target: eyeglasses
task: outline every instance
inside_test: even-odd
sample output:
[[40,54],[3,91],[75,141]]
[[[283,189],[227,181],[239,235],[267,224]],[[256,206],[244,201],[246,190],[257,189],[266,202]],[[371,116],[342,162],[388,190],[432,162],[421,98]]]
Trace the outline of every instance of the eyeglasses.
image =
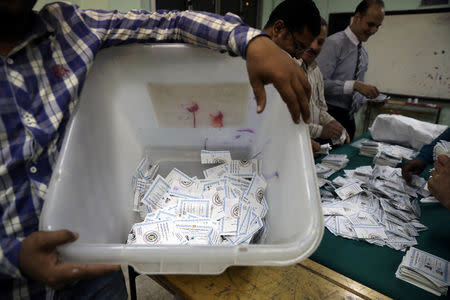
[[306,52],[312,48],[306,47],[303,44],[296,40],[294,35],[292,31],[289,31],[292,37],[294,44],[294,46],[296,53],[302,53]]

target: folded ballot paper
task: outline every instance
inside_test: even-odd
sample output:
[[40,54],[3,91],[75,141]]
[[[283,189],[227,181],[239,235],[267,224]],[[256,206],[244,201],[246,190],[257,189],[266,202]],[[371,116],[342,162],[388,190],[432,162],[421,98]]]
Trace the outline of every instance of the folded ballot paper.
[[417,197],[427,195],[425,188],[426,182],[423,178],[413,175],[412,186],[407,185],[401,175],[401,169],[388,166],[376,165],[372,168],[371,166],[362,166],[352,170],[344,170],[345,175],[336,177],[331,182],[323,176],[335,170],[324,165],[318,164],[316,169],[320,184],[325,227],[331,232],[336,235],[351,239],[363,240],[369,243],[379,246],[385,246],[404,251],[408,248],[417,244],[416,238],[420,232],[428,228],[419,222],[421,211]]
[[433,150],[433,157],[434,161],[436,161],[438,156],[441,155],[448,155],[446,156],[450,157],[450,141],[440,140],[442,141],[437,142]]
[[329,151],[333,150],[332,149],[332,148],[329,143],[324,144],[320,145],[320,150],[316,152],[316,153],[324,155],[325,154],[329,154]]
[[334,169],[337,170],[341,169],[345,167],[349,161],[346,154],[330,154],[323,158],[321,163],[324,165]]
[[347,133],[345,128],[343,128],[341,135],[338,139],[332,139],[332,144],[335,145],[340,145],[344,144],[345,141],[347,136]]
[[140,215],[142,222],[134,224],[128,236],[127,244],[160,245],[234,245],[251,243],[264,226],[264,218],[268,209],[264,194],[267,184],[259,172],[260,160],[232,160],[230,151],[201,151],[200,156],[202,164],[220,164],[204,170],[205,179],[192,178],[175,167],[165,178],[158,174],[159,165],[146,156],[140,163],[132,180],[132,184],[134,192],[134,210]]
[[449,266],[449,262],[443,259],[413,247],[408,250],[403,259],[396,272],[396,277],[430,292],[438,296],[447,295],[448,287],[450,283]]
[[362,155],[366,156],[373,157],[377,155],[381,148],[381,143],[374,141],[366,140],[361,143],[361,146],[359,154]]
[[397,145],[389,145],[385,144],[380,147],[379,152],[375,156],[373,160],[374,164],[395,167],[402,162],[402,159],[410,159],[417,154],[414,150]]

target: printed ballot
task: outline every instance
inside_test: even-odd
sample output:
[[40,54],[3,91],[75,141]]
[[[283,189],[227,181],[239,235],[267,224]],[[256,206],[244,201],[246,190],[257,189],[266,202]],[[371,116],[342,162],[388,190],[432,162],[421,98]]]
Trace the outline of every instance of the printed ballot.
[[449,262],[443,259],[413,247],[408,250],[396,272],[396,277],[424,289],[438,296],[447,295],[448,287],[450,283],[449,268]]

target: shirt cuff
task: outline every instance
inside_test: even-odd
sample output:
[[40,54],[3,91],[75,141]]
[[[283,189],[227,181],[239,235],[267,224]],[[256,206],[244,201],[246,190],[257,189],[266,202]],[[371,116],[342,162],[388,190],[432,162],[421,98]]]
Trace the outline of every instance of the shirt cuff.
[[344,82],[343,93],[346,95],[352,94],[354,89],[354,85],[355,81],[353,80],[349,80],[351,81],[346,81]]
[[320,138],[321,135],[323,130],[323,126],[318,124],[314,124],[310,123],[309,126],[310,135],[311,139],[315,139]]
[[266,36],[270,38],[269,36],[260,30],[252,28],[248,26],[244,25],[240,25],[235,28],[231,33],[228,42],[228,46],[230,54],[236,56],[241,56],[245,59],[246,55],[246,51],[247,47],[251,40],[258,36]]

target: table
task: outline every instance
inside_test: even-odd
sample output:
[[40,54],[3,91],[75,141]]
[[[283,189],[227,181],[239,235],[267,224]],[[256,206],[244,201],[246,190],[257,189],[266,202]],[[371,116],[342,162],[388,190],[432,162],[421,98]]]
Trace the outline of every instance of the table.
[[168,275],[150,276],[169,291],[186,299],[261,299],[385,299],[389,298],[354,281],[306,258],[306,261],[286,267],[230,267],[223,273],[219,275]]
[[[350,240],[340,237],[336,237],[325,228],[324,236],[318,249],[310,258],[315,261],[382,293],[395,299],[441,299],[445,297],[437,297],[432,294],[396,278],[395,272],[405,253],[386,247],[381,247],[369,244],[363,241]],[[420,221],[430,229],[421,233],[417,240],[419,244],[415,247],[450,261],[450,211],[439,204],[421,204],[422,213]],[[350,161],[345,169],[354,169],[359,166],[371,164],[372,158],[358,155],[359,149],[346,145],[331,152],[335,154],[347,154]],[[431,165],[420,175],[427,179]],[[344,174],[342,170],[329,177],[331,179]],[[367,133],[360,138],[370,138],[370,134]]]

